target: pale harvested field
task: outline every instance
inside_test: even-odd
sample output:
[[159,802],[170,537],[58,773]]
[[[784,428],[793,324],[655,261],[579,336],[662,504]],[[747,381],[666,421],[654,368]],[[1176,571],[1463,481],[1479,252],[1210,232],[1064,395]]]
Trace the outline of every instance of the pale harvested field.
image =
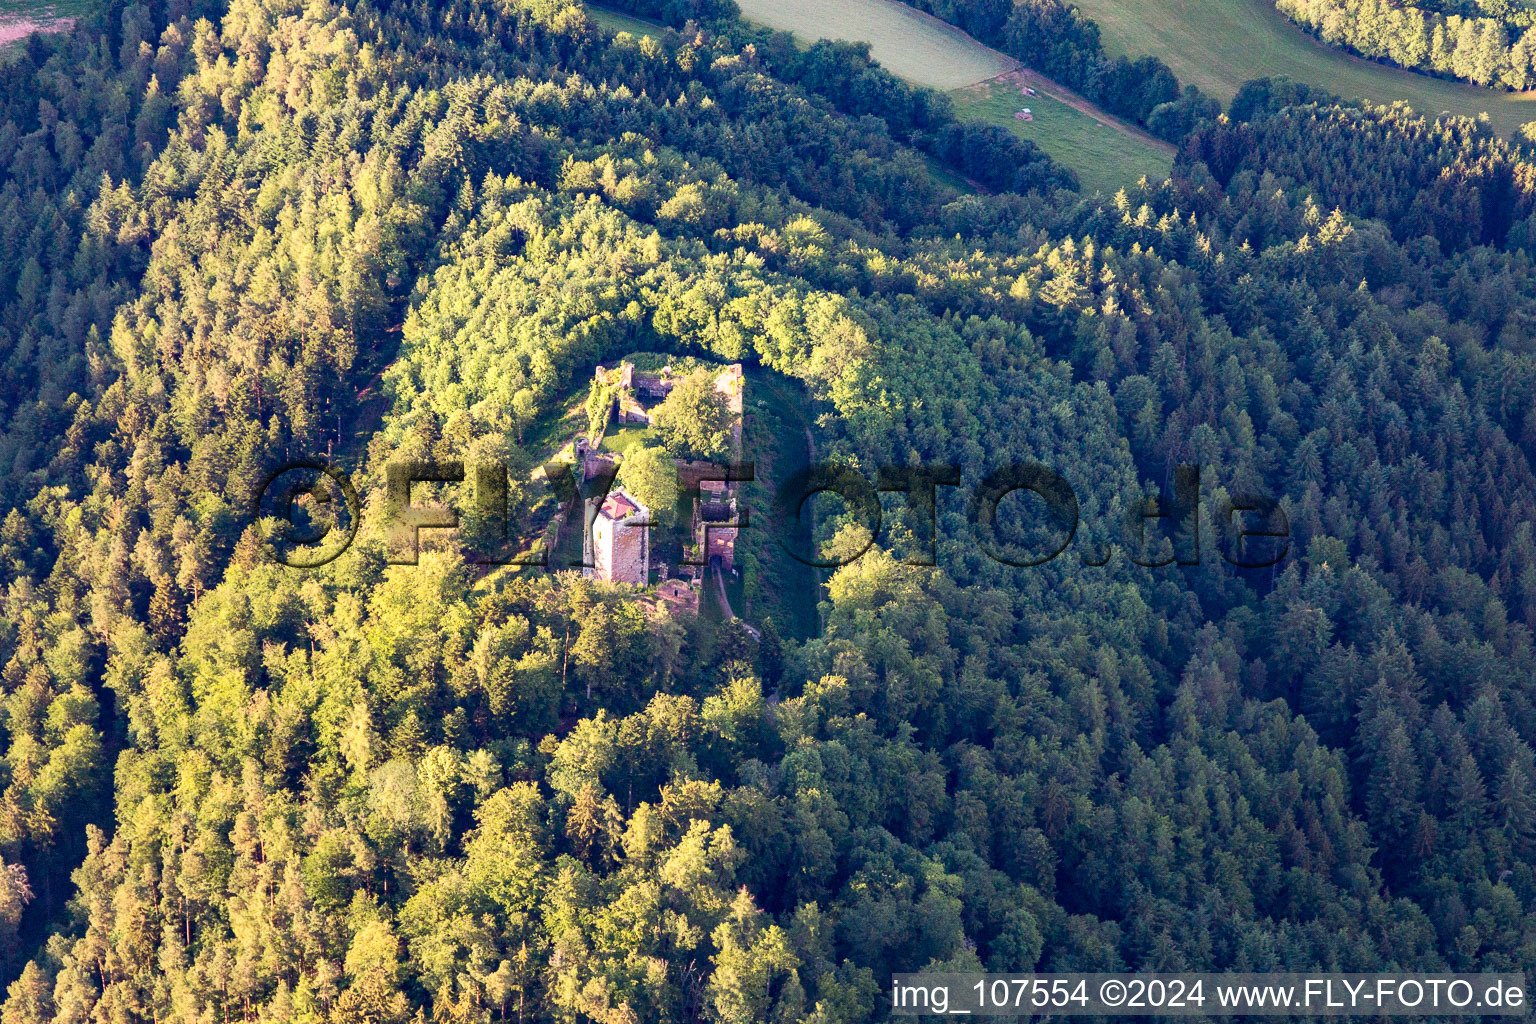
[[0,14],[0,46],[15,42],[25,38],[34,32],[47,32],[64,31],[72,25],[75,19],[71,17],[54,17],[41,12],[32,16]]
[[1018,66],[1018,62],[984,45],[956,29],[894,0],[737,0],[744,18],[794,35],[806,42],[828,39],[871,43],[871,56],[891,72],[911,82],[942,90],[950,90],[984,81]]

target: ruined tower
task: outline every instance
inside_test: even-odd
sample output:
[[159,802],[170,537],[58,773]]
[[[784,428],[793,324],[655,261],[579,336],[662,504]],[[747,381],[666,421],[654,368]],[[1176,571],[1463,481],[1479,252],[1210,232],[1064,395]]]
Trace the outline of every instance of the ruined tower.
[[591,574],[602,580],[644,586],[649,583],[649,510],[622,487],[615,487],[602,502],[592,520],[589,559],[592,566]]

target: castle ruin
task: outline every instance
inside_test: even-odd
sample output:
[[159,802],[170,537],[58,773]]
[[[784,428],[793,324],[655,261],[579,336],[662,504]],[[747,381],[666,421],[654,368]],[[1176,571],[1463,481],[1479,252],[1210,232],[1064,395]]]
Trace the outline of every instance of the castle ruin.
[[591,527],[587,534],[590,546],[586,559],[591,568],[589,574],[600,580],[643,586],[648,585],[650,572],[650,510],[621,486],[608,493],[591,517]]

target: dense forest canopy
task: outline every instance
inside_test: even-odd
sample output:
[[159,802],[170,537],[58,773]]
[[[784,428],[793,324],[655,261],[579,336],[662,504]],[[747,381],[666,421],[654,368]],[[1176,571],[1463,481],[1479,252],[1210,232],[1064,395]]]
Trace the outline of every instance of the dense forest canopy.
[[1370,0],[1277,0],[1276,9],[1326,42],[1346,48],[1362,56],[1388,61],[1399,66],[1492,87],[1522,91],[1536,86],[1536,34],[1530,33],[1534,13],[1524,5],[1497,0],[1468,3],[1391,4]]
[[[1085,199],[1068,171],[1009,134],[957,122],[944,97],[897,82],[850,46],[797,47],[704,0],[626,5],[673,27],[641,37],[601,32],[577,0],[119,0],[66,35],[31,38],[0,70],[0,945],[5,1021],[759,1021],[847,1024],[885,1019],[888,975],[905,970],[1531,970],[1536,967],[1536,275],[1532,164],[1480,123],[1349,104],[1295,82],[1252,82],[1223,114],[1150,64],[1105,62],[1090,23],[1057,35],[1056,62],[1183,147],[1173,177]],[[789,379],[816,455],[874,478],[881,467],[955,465],[931,534],[897,495],[869,552],[828,574],[808,631],[679,614],[576,572],[473,565],[454,544],[427,545],[416,565],[388,565],[382,531],[387,463],[429,459],[506,465],[514,520],[534,516],[542,425],[588,389],[593,366],[639,350],[702,356]],[[1270,569],[1134,564],[1121,523],[1198,464],[1204,538],[1225,495],[1271,494],[1291,524],[1290,555]],[[349,472],[366,507],[358,543],[318,570],[277,566],[248,512],[252,490],[276,464],[324,456]],[[962,499],[996,466],[1023,459],[1069,478],[1083,523],[1067,554],[1032,569],[1003,564],[976,544]],[[950,5],[982,39],[1080,15],[1045,0]],[[833,556],[869,543],[850,516],[823,515],[813,539]],[[1021,537],[1029,505],[1010,502],[998,529]],[[958,192],[935,166],[980,186]]]

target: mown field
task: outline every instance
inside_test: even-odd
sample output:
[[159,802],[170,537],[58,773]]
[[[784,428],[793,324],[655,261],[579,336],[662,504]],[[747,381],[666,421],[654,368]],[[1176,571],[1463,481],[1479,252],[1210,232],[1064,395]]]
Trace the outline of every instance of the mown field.
[[1074,0],[1099,25],[1104,46],[1113,54],[1151,54],[1164,60],[1182,80],[1227,100],[1244,81],[1277,74],[1323,86],[1349,98],[1364,98],[1380,103],[1404,100],[1419,112],[1434,115],[1443,111],[1470,116],[1486,111],[1495,129],[1506,135],[1524,122],[1536,119],[1536,93],[1508,94],[1437,79],[1365,61],[1319,43],[1275,11],[1270,0],[1159,0],[1154,5],[1141,0]]
[[628,32],[637,36],[649,34],[656,35],[661,26],[657,23],[615,11],[588,4],[586,9],[593,21],[609,32]]
[[823,38],[870,42],[872,56],[895,75],[937,89],[950,90],[992,78],[1018,65],[1016,61],[985,46],[969,36],[894,0],[737,0],[745,18],[811,41]]
[[[1085,195],[1098,191],[1112,193],[1124,185],[1131,184],[1144,175],[1156,181],[1168,176],[1172,166],[1172,150],[1073,108],[1037,89],[1036,96],[1022,96],[1016,84],[998,82],[986,82],[952,92],[958,114],[965,118],[999,125],[1031,141],[1077,173]],[[1031,122],[1015,119],[1015,112],[1027,105],[1035,117]]]
[[[1111,192],[1145,174],[1157,178],[1167,175],[1172,159],[1162,148],[1106,119],[1102,121],[1042,92],[1035,97],[1021,97],[1016,88],[988,81],[1018,66],[1018,62],[953,28],[892,0],[737,0],[746,18],[809,40],[826,38],[870,42],[872,56],[893,73],[917,84],[951,92],[961,116],[1001,125],[1041,146],[1052,157],[1076,171],[1086,191],[1100,189]],[[1036,117],[1031,123],[1015,120],[1013,113],[1027,104]]]

